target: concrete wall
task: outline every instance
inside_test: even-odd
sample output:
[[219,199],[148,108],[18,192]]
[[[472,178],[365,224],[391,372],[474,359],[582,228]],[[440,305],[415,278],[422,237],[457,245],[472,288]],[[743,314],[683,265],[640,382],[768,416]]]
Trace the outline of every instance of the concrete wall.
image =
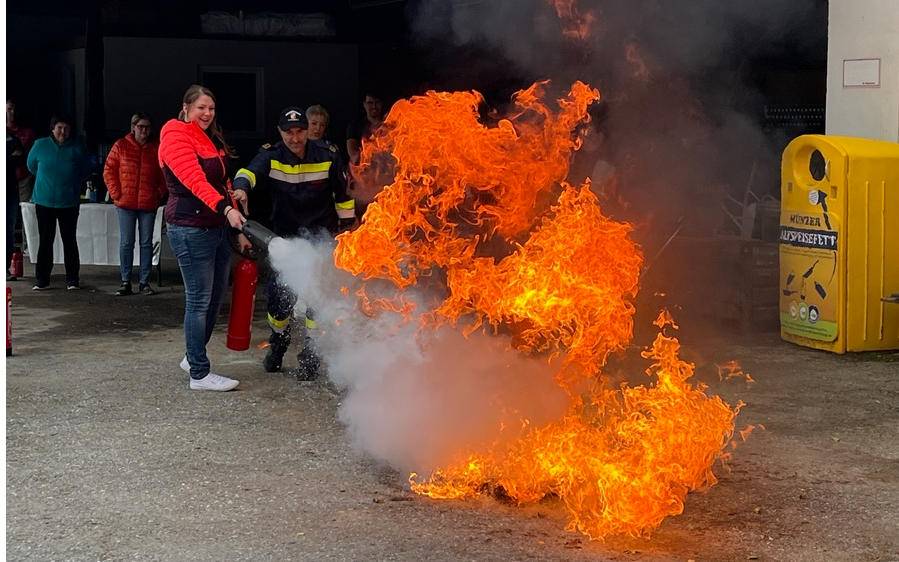
[[[198,83],[199,66],[236,67],[261,67],[263,76],[262,115],[263,131],[261,136],[245,135],[225,136],[239,149],[241,162],[251,159],[260,143],[278,141],[277,114],[284,106],[322,104],[332,113],[327,137],[340,146],[344,145],[346,124],[363,110],[359,94],[359,58],[357,45],[211,39],[173,39],[109,37],[104,39],[104,93],[106,136],[112,141],[128,133],[131,114],[138,110],[149,111],[155,118],[157,131],[166,120],[177,117],[184,93],[190,85]],[[225,120],[228,108],[217,106],[221,122]]]
[[[826,113],[826,134],[849,136],[899,142],[899,0],[829,0],[828,67]],[[844,61],[854,59],[880,59],[879,86],[844,84]],[[850,61],[849,65],[870,64]]]

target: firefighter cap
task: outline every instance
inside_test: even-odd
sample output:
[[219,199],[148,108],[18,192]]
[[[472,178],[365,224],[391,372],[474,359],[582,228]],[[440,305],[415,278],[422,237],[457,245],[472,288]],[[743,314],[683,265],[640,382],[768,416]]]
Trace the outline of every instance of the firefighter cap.
[[293,106],[285,108],[281,111],[279,119],[279,127],[282,131],[286,131],[292,128],[298,127],[302,129],[308,129],[308,121],[303,108]]

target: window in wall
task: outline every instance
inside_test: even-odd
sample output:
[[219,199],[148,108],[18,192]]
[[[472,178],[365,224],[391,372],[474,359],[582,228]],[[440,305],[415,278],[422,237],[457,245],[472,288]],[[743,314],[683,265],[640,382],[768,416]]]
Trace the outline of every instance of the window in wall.
[[228,137],[237,138],[263,137],[263,67],[253,67],[200,66],[198,79],[200,84],[210,89],[216,96],[216,118]]

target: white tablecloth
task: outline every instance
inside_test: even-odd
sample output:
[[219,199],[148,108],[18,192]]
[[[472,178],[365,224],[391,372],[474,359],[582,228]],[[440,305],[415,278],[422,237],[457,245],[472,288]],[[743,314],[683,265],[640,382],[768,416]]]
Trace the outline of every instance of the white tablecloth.
[[[120,230],[116,208],[113,204],[95,204],[85,203],[80,205],[76,236],[81,264],[90,265],[119,265],[120,239]],[[21,203],[24,230],[30,262],[36,264],[39,245],[39,234],[34,203]],[[157,265],[159,260],[163,212],[164,208],[160,207],[156,212],[153,237],[153,265]],[[57,234],[54,244],[54,263],[64,263],[63,247],[57,226]],[[134,265],[138,266],[140,261],[137,229],[135,231]]]

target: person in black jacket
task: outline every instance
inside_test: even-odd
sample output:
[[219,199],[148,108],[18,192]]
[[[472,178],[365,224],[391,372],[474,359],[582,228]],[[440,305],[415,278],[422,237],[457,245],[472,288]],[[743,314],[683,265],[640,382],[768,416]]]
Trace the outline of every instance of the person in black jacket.
[[[355,203],[347,193],[347,185],[339,153],[335,145],[322,140],[308,140],[308,122],[304,109],[297,107],[287,107],[279,115],[279,132],[282,140],[274,145],[265,144],[254,159],[236,174],[233,186],[235,192],[262,188],[269,191],[272,203],[271,223],[275,234],[284,238],[313,235],[325,231],[333,235],[350,228],[355,224]],[[271,329],[269,350],[262,364],[267,372],[275,372],[281,369],[283,357],[291,341],[291,320],[298,297],[284,286],[273,280],[267,284],[268,302],[268,318]],[[307,332],[304,348],[298,357],[300,368],[296,375],[301,381],[316,377],[320,363]],[[310,309],[305,310],[305,326],[309,331],[317,328]]]
[[6,229],[7,281],[13,281],[17,279],[10,271],[12,259],[15,247],[15,237],[16,223],[19,210],[19,189],[16,168],[25,165],[25,151],[18,137],[7,130],[6,148],[7,152],[7,162],[6,166],[7,176],[6,221]]
[[[346,146],[349,159],[349,166],[348,171],[350,192],[356,202],[357,217],[362,220],[367,209],[384,184],[380,181],[371,181],[360,176],[359,166],[362,155],[363,145],[370,143],[372,139],[384,125],[385,116],[383,99],[381,95],[372,90],[366,90],[362,100],[364,114],[349,123],[346,134]],[[384,161],[385,155],[377,155],[371,165],[370,172],[384,167],[392,170],[392,164]]]

